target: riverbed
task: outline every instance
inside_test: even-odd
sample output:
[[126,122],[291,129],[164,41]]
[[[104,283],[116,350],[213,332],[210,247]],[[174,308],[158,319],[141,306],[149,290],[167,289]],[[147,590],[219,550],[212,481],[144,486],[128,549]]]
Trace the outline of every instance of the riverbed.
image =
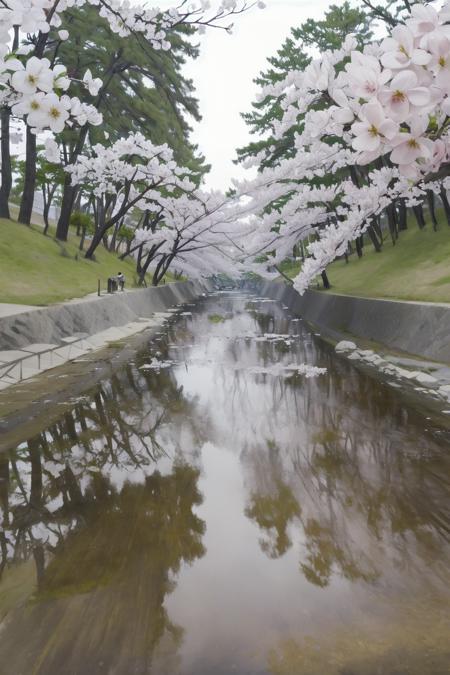
[[[303,320],[278,302],[237,292],[217,292],[175,313],[108,376],[63,401],[50,399],[32,430],[0,454],[0,675],[420,675],[450,674],[450,437],[447,429],[429,415],[409,405],[396,390],[362,372],[314,335]],[[308,378],[302,364],[326,370]]]

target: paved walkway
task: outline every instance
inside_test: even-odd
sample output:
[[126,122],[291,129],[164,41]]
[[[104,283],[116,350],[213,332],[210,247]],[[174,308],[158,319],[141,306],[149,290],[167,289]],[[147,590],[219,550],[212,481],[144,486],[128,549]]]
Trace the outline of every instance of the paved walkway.
[[4,318],[10,316],[34,310],[41,309],[41,307],[37,306],[31,306],[18,304],[0,303],[0,318]]
[[[104,290],[99,297],[97,292],[94,292],[82,297],[74,298],[61,302],[45,306],[32,306],[19,304],[1,303],[0,301],[0,319],[34,310],[42,309],[45,307],[74,304],[78,303],[87,302],[108,296],[112,297]],[[118,291],[113,295],[119,295],[132,293],[143,289],[124,289],[124,291]]]

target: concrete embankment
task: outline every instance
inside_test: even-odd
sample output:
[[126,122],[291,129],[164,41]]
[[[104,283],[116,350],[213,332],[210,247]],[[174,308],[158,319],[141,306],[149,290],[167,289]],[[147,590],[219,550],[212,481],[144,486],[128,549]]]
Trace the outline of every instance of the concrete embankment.
[[72,361],[94,350],[99,349],[112,342],[123,340],[148,328],[156,328],[177,306],[191,302],[209,290],[207,283],[193,282],[183,282],[101,297],[90,297],[64,304],[17,313],[0,318],[0,390],[67,362]]
[[0,350],[20,349],[32,343],[60,343],[62,339],[79,334],[92,335],[109,328],[123,326],[141,317],[151,317],[153,313],[163,311],[178,304],[191,301],[208,290],[206,285],[198,282],[179,282],[155,288],[149,288],[106,296],[89,298],[34,310],[1,318],[0,323]]
[[264,282],[258,290],[261,294],[281,301],[292,310],[297,312],[331,338],[339,340],[346,336],[377,342],[395,351],[401,351],[427,359],[446,363],[450,363],[450,306],[441,304],[385,300],[336,295],[328,292],[308,291],[301,297],[292,287],[280,282]]

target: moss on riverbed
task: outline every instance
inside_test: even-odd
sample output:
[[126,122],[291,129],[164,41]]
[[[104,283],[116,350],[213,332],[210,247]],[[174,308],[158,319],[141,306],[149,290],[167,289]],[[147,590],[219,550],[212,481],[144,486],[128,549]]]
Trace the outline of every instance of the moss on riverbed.
[[208,315],[208,320],[212,323],[218,324],[223,322],[227,319],[223,316],[218,314],[210,314],[212,315]]

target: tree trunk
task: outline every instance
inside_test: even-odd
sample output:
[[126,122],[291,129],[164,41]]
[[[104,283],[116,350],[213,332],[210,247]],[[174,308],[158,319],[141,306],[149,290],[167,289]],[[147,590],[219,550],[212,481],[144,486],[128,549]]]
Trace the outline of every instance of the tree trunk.
[[47,194],[47,189],[45,183],[42,187],[43,202],[44,206],[43,211],[44,229],[43,232],[44,236],[46,235],[49,227],[49,220],[48,220],[50,205],[50,189]]
[[41,456],[39,448],[39,444],[36,439],[28,440],[28,445],[30,454],[31,472],[31,477],[30,498],[29,502],[31,507],[36,509],[40,509],[42,505],[42,491],[43,485]]
[[164,276],[165,272],[167,268],[165,268],[166,256],[162,256],[162,257],[158,263],[153,275],[152,282],[153,287],[158,285],[158,284]]
[[395,213],[394,204],[390,204],[386,209],[387,218],[392,241],[395,246],[398,235]]
[[110,252],[114,252],[116,247],[117,236],[122,223],[118,221],[115,226],[113,232],[110,243],[109,244],[109,250]]
[[323,283],[325,289],[330,289],[331,287],[326,271],[324,270],[321,274],[322,279]]
[[[9,199],[12,186],[12,171],[11,162],[10,139],[10,129],[11,111],[9,107],[3,107],[1,110],[1,120],[0,124],[1,128],[1,176],[0,199],[0,217],[10,218],[9,203]],[[11,47],[13,52],[17,49],[19,44],[19,28],[16,24],[13,29],[13,39]]]
[[300,251],[302,262],[305,262],[305,253],[303,241],[301,239],[300,244]]
[[402,200],[399,200],[398,223],[399,223],[398,227],[399,231],[403,231],[407,230],[407,209],[406,204],[404,199],[400,199]]
[[97,212],[98,224],[94,234],[90,245],[84,257],[87,259],[92,259],[96,249],[99,245],[104,239],[107,234],[108,230],[116,223],[119,218],[115,219],[105,222],[105,208],[99,203]]
[[358,257],[359,258],[361,258],[363,256],[363,252],[361,244],[361,237],[357,237],[355,240],[355,244]]
[[435,210],[435,195],[433,191],[431,190],[427,190],[427,198],[429,210],[430,215],[433,226],[433,231],[437,231],[438,227],[438,223]]
[[[49,214],[52,203],[57,189],[57,185],[53,184],[48,190],[46,202],[44,207],[44,211],[43,215],[45,224],[44,235],[46,235],[49,227]],[[45,192],[45,186],[44,189]]]
[[416,206],[413,206],[413,211],[415,215],[419,228],[422,229],[424,228],[426,224],[423,212],[423,208],[421,204],[420,204]]
[[36,544],[33,548],[33,555],[35,563],[36,569],[36,581],[38,590],[40,590],[45,576],[45,555],[44,548],[42,544]]
[[48,200],[47,201],[44,205],[43,213],[44,227],[43,233],[45,237],[47,234],[49,227],[49,216],[50,204]]
[[441,188],[440,195],[447,221],[449,226],[450,226],[450,204],[447,195],[446,189],[445,189],[443,185]]
[[148,271],[150,264],[154,260],[157,253],[162,244],[162,243],[152,246],[148,253],[144,264],[141,263],[142,257],[142,251],[140,251],[139,264],[139,268],[138,273],[139,277],[138,284],[146,286],[146,282],[145,277]]
[[10,219],[9,200],[12,185],[12,173],[10,147],[10,122],[11,112],[8,107],[1,108],[1,176],[0,199],[0,217],[6,218]]
[[[142,259],[144,246],[141,243],[138,249],[138,253],[136,263],[136,270],[138,275],[140,275],[142,270]],[[120,259],[123,260],[122,256]]]
[[383,242],[383,232],[380,225],[379,218],[376,216],[372,218],[372,226],[378,238],[381,243],[382,246]]
[[367,231],[368,234],[374,247],[376,252],[381,252],[381,249],[382,245],[378,237],[374,227],[373,222],[369,227]]
[[145,277],[152,259],[153,259],[153,255],[149,253],[145,262],[141,267],[139,272],[138,285],[140,286],[145,284]]
[[83,211],[85,210],[81,208],[81,204],[82,192],[83,191],[79,190],[77,192],[76,198],[75,198],[73,207],[75,211]]
[[63,194],[60,214],[57,225],[56,234],[56,238],[61,241],[67,241],[69,231],[70,219],[77,192],[77,187],[72,185],[70,181],[70,176],[66,175],[63,188]]
[[94,255],[95,251],[102,240],[104,235],[102,228],[98,228],[94,235],[92,240],[86,252],[84,257],[87,259],[92,259]]
[[84,244],[85,240],[86,232],[86,227],[83,227],[82,229],[80,242],[79,246],[79,250],[82,251],[83,251]]
[[[63,189],[63,194],[60,214],[57,225],[56,234],[56,238],[61,241],[67,241],[70,223],[70,218],[78,191],[78,186],[72,186],[70,176],[66,174]],[[80,132],[77,143],[73,151],[70,155],[70,163],[73,164],[81,153],[87,137],[89,125],[85,125]]]
[[9,480],[10,476],[9,469],[9,456],[5,453],[0,453],[0,506],[3,512],[2,525],[6,529],[9,524]]
[[23,192],[19,214],[19,222],[30,225],[33,208],[35,188],[36,178],[36,156],[37,158],[36,144],[37,138],[35,134],[31,133],[31,130],[27,125],[26,130],[26,161]]

